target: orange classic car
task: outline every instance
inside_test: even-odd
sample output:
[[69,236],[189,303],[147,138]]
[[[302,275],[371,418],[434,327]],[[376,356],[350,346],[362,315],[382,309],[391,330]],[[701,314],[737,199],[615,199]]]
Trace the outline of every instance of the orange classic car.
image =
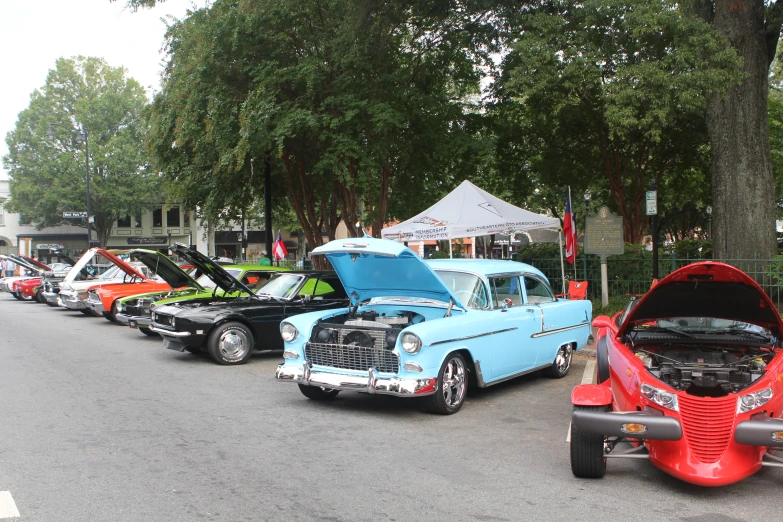
[[104,285],[88,290],[86,302],[87,306],[95,312],[99,312],[107,319],[113,322],[117,321],[117,300],[126,297],[181,288],[194,283],[193,279],[166,256],[156,251],[141,249],[136,249],[127,253],[130,257],[137,260],[145,265],[149,273],[149,278],[141,280],[136,278],[127,282]]

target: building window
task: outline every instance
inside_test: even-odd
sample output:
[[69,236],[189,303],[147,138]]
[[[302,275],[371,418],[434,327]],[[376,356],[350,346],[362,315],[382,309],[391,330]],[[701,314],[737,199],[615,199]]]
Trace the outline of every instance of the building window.
[[152,214],[153,218],[153,227],[162,227],[162,208],[156,208],[158,209],[154,209]]
[[141,216],[137,216],[133,218],[134,220],[134,224],[135,228],[141,228],[142,226],[142,220]]
[[184,212],[183,210],[183,226],[186,228],[190,228],[190,215],[189,211],[185,210]]
[[19,216],[18,221],[19,225],[27,225],[31,224],[31,221],[29,217],[28,217],[24,214],[19,214]]
[[4,247],[8,246],[8,245],[5,240],[0,240],[0,247]]
[[0,203],[0,226],[4,226],[5,225],[4,220],[4,207],[2,203]]
[[173,207],[167,211],[167,227],[180,227],[180,206],[175,206],[177,207]]
[[119,218],[117,222],[117,227],[120,228],[130,228],[131,226],[131,217],[129,216],[124,216],[126,217]]

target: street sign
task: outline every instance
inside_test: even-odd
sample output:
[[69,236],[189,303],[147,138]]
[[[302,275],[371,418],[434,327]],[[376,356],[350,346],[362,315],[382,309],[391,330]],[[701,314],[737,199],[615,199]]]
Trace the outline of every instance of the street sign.
[[86,213],[88,212],[70,212],[64,211],[63,214],[63,218],[86,218],[88,214]]
[[[92,224],[95,220],[95,216],[90,216],[88,220],[88,222]],[[85,215],[84,217],[86,217],[86,212]]]
[[646,215],[657,215],[657,191],[646,191]]

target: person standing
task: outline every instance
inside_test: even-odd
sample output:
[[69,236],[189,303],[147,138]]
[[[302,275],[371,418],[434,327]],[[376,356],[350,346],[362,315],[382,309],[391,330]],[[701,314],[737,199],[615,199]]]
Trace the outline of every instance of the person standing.
[[13,262],[7,259],[6,261],[5,259],[5,266],[4,268],[6,277],[12,277],[14,273],[15,265]]
[[260,259],[258,264],[261,266],[271,266],[271,259],[270,259],[266,250],[262,250],[262,256]]

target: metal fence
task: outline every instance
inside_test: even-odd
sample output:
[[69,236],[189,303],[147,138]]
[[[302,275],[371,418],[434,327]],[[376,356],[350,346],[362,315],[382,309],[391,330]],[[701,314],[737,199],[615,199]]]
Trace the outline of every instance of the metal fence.
[[[652,255],[632,259],[624,258],[615,259],[609,257],[607,266],[609,294],[609,298],[643,294],[650,288],[652,281]],[[783,259],[755,259],[739,259],[717,260],[738,267],[759,283],[780,311],[783,303]],[[518,260],[532,265],[542,271],[550,281],[551,286],[558,293],[563,287],[560,259],[559,258],[523,259]],[[588,256],[587,271],[588,297],[592,299],[601,299],[601,281],[600,258],[596,256]],[[662,278],[677,269],[692,263],[710,259],[679,258],[673,254],[669,256],[660,256],[658,262],[658,276]],[[575,265],[566,264],[566,289],[569,280],[585,281],[583,259],[578,259]]]

